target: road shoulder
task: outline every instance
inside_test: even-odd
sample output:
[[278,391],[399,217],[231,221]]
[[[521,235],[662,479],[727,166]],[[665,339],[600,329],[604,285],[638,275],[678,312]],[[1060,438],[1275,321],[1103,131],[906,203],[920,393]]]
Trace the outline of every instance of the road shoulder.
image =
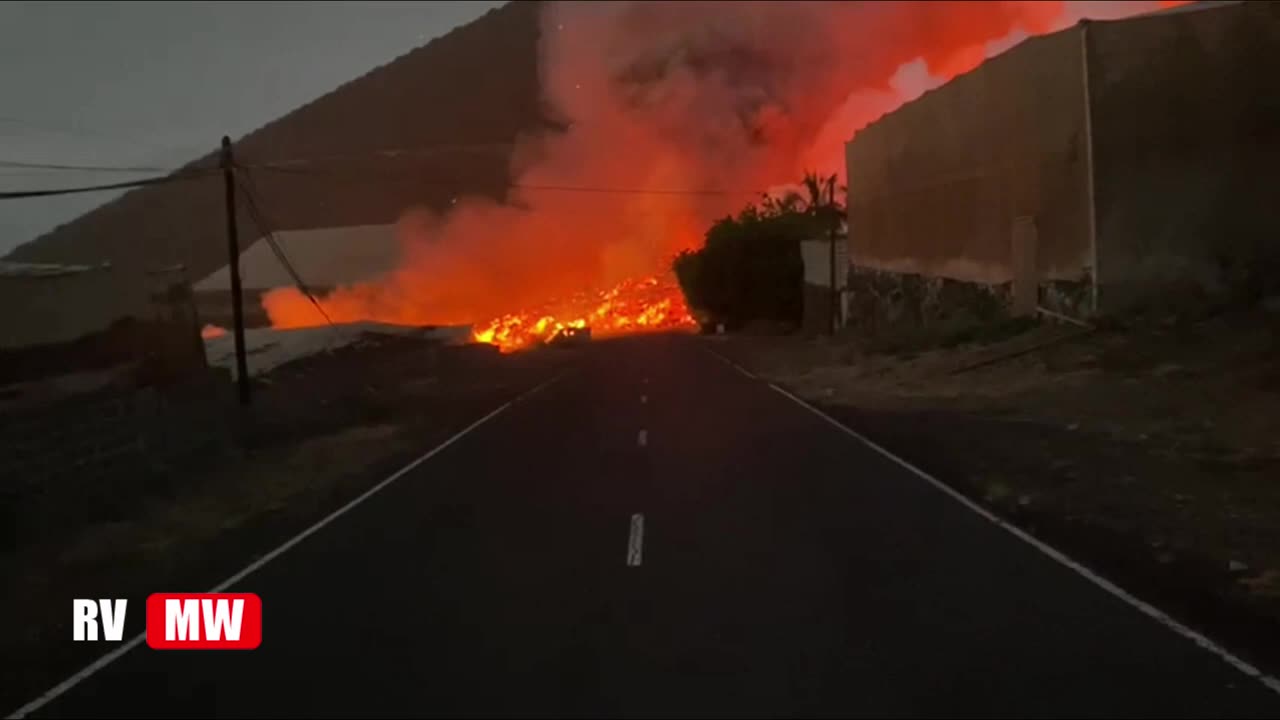
[[[792,338],[704,338],[704,344],[750,375],[779,384],[832,417],[907,460],[1010,523],[1057,548],[1275,676],[1280,663],[1280,576],[1279,497],[1272,479],[1280,466],[1258,429],[1240,425],[1259,421],[1256,398],[1210,407],[1207,397],[1238,398],[1258,393],[1255,373],[1241,360],[1154,346],[1150,338],[1099,338],[1067,343],[955,374],[955,370],[1017,349],[1016,343],[900,354],[868,353],[851,342]],[[1235,378],[1214,377],[1216,364],[1230,363],[1242,372]],[[1116,370],[1117,358],[1146,363]]]

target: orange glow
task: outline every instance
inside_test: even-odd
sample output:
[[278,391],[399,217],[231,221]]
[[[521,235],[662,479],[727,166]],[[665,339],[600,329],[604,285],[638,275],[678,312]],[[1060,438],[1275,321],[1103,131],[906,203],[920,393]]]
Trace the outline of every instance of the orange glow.
[[[509,186],[499,198],[459,195],[441,209],[406,208],[396,224],[402,259],[394,272],[368,282],[339,287],[319,300],[333,323],[368,321],[405,325],[473,325],[475,338],[508,351],[544,342],[564,328],[583,326],[598,336],[695,325],[668,268],[675,252],[697,247],[713,222],[798,179],[808,170],[845,176],[845,143],[866,124],[1026,37],[1068,27],[1087,14],[1112,18],[1158,8],[1154,0],[1106,3],[1018,2],[954,2],[550,3],[543,5],[538,63],[540,90],[555,131],[522,133],[510,158]],[[275,328],[306,327],[326,322],[308,298],[290,286],[265,293],[261,302]]]
[[583,293],[566,301],[552,304],[559,310],[550,311],[543,309],[502,315],[478,326],[473,335],[475,341],[497,345],[504,353],[551,341],[560,331],[569,328],[589,328],[595,338],[637,332],[656,331],[695,327],[695,322],[685,305],[683,295],[673,281],[663,281],[655,277],[624,281],[606,291],[595,293]]
[[205,340],[215,339],[224,335],[228,332],[225,328],[210,324],[205,324],[201,331],[201,338]]

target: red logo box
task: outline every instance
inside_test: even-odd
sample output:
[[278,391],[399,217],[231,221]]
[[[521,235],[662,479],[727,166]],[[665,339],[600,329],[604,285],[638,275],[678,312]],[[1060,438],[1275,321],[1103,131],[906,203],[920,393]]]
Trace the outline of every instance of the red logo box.
[[151,648],[159,650],[251,650],[260,646],[262,634],[262,605],[259,597],[252,593],[156,593],[149,596],[146,603],[146,641]]

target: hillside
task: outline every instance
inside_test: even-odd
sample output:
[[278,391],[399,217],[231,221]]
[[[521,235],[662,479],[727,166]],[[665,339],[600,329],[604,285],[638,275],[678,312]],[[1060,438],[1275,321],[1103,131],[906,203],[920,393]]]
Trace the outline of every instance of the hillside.
[[[501,197],[507,177],[511,143],[519,134],[545,127],[537,76],[538,2],[522,2],[505,5],[344,85],[236,141],[237,160],[246,164],[319,157],[332,158],[311,172],[256,171],[253,176],[267,221],[282,229],[388,223],[412,203],[444,208],[455,194],[480,194]],[[122,283],[139,281],[146,269],[182,263],[195,281],[226,263],[222,179],[210,177],[135,190],[13,250],[9,260],[77,263],[110,261]],[[494,146],[394,159],[370,154],[386,148],[424,148],[443,144]],[[242,208],[239,214],[244,247],[259,234]],[[216,167],[215,153],[192,161],[187,167]]]

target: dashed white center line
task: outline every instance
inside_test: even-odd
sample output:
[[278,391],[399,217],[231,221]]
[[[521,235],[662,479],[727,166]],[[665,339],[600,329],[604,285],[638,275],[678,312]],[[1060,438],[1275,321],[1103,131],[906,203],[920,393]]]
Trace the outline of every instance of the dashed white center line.
[[647,395],[642,394],[640,397],[640,403],[643,404],[647,404]]
[[627,554],[626,562],[628,567],[636,567],[641,565],[643,553],[644,519],[643,514],[636,513],[631,515]]
[[647,430],[639,430],[637,441],[639,447],[646,447],[647,445],[648,437]]

